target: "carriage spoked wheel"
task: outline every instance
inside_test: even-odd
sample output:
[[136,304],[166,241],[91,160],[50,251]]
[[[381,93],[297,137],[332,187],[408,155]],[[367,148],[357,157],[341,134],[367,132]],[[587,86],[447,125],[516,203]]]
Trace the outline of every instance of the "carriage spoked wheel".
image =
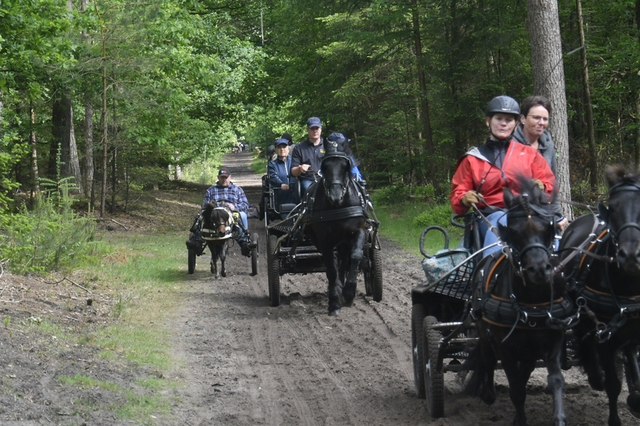
[[251,237],[252,245],[251,254],[250,252],[251,258],[251,275],[253,276],[257,275],[258,271],[258,236],[255,232]]
[[268,279],[270,304],[272,307],[276,307],[280,305],[280,284],[279,261],[275,251],[278,239],[276,235],[268,235],[267,246]]
[[197,258],[196,251],[193,249],[188,249],[188,273],[190,274],[194,274],[196,265],[196,256]]
[[423,326],[424,380],[425,394],[427,402],[427,409],[430,415],[434,418],[438,418],[444,416],[444,375],[442,367],[438,368],[438,364],[439,346],[442,336],[441,332],[432,327],[439,322],[434,316],[428,316],[424,319]]
[[369,264],[368,268],[365,268],[363,272],[364,276],[366,295],[368,296],[372,296],[374,301],[379,302],[382,300],[383,290],[383,282],[382,265],[380,257],[380,250],[375,249],[371,244],[368,249]]
[[412,307],[412,318],[411,329],[414,381],[418,398],[425,399],[425,371],[424,338],[423,323],[426,316],[426,310],[422,304],[414,304]]

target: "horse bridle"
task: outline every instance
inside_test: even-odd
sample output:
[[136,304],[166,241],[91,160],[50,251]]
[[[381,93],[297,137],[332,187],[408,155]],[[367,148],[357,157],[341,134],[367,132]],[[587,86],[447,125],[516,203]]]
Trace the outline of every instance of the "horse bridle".
[[[342,179],[338,180],[336,179],[329,181],[322,175],[323,184],[325,189],[325,194],[329,199],[329,189],[333,186],[338,184],[341,188],[341,192],[340,199],[343,199],[349,187],[350,180],[349,173]],[[335,156],[336,158],[340,158],[344,160],[349,164],[349,159],[345,157],[339,156]]]
[[[618,237],[622,232],[622,231],[628,228],[637,229],[640,233],[640,225],[635,222],[627,222],[616,231],[615,231],[607,224],[608,233],[609,232],[616,247],[616,257],[619,247]],[[640,185],[634,182],[620,182],[611,187],[607,193],[610,199],[614,193],[621,191],[636,191],[640,192]]]
[[[512,265],[516,270],[517,275],[524,280],[523,274],[522,259],[527,252],[533,249],[542,249],[550,259],[553,253],[553,240],[549,246],[536,242],[525,245],[521,250],[517,250],[506,244],[504,252]],[[545,211],[543,211],[534,205],[531,205],[528,200],[528,194],[522,194],[523,202],[522,204],[525,210],[522,214],[515,215],[515,217],[526,217],[531,218],[532,214],[533,213],[542,218],[550,217],[552,227],[554,224],[554,217]],[[513,206],[507,213],[513,209]]]

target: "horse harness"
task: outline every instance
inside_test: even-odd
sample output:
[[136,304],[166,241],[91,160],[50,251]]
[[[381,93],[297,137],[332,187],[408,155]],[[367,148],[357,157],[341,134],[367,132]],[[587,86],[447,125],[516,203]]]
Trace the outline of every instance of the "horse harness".
[[202,238],[207,241],[211,241],[227,239],[232,237],[232,233],[234,221],[234,216],[229,208],[225,206],[218,206],[213,209],[213,211],[218,210],[222,210],[228,213],[228,220],[224,223],[217,225],[224,225],[224,230],[221,230],[219,227],[215,229],[210,229],[202,227],[201,232]]
[[[506,253],[495,253],[487,257],[487,262],[480,271],[482,278],[481,284],[476,291],[476,298],[473,302],[472,316],[476,319],[480,319],[493,325],[515,329],[564,329],[573,326],[576,318],[572,302],[561,297],[555,300],[552,294],[549,302],[538,304],[519,303],[512,290],[512,273],[513,264],[508,261]],[[503,274],[507,274],[510,296],[507,300],[492,293],[499,279]]]
[[[624,224],[616,233],[607,225],[595,239],[591,239],[589,248],[585,250],[578,248],[572,248],[584,255],[569,276],[569,281],[574,292],[578,311],[584,311],[596,325],[593,332],[600,343],[605,342],[631,318],[640,319],[640,295],[625,297],[618,296],[614,293],[609,276],[610,265],[615,262],[619,245],[617,236],[625,229],[630,228],[640,230],[640,225],[634,222]],[[581,284],[586,282],[586,278],[595,260],[603,261],[605,270],[603,274],[608,292],[600,291]],[[640,187],[637,183],[621,182],[610,188],[607,194],[611,195],[616,192],[625,190],[640,191]],[[598,205],[598,210],[601,216],[606,217],[606,208],[601,201]],[[602,322],[598,318],[608,319],[608,323]],[[610,253],[614,246],[616,253]]]

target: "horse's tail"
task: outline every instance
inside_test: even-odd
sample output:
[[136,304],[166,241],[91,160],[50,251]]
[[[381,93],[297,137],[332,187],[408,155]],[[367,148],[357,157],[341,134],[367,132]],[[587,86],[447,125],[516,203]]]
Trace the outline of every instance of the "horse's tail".
[[476,397],[479,396],[484,386],[481,372],[480,359],[481,353],[480,348],[480,344],[477,344],[469,354],[468,359],[464,363],[463,370],[472,371],[472,375],[465,387],[464,392],[467,395]]

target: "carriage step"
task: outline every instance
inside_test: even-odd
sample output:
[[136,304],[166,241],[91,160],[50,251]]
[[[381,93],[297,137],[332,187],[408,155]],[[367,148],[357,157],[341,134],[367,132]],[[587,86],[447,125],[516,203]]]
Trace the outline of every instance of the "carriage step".
[[462,322],[448,322],[444,323],[437,323],[432,325],[431,327],[436,330],[440,330],[454,328],[459,326],[462,325]]

